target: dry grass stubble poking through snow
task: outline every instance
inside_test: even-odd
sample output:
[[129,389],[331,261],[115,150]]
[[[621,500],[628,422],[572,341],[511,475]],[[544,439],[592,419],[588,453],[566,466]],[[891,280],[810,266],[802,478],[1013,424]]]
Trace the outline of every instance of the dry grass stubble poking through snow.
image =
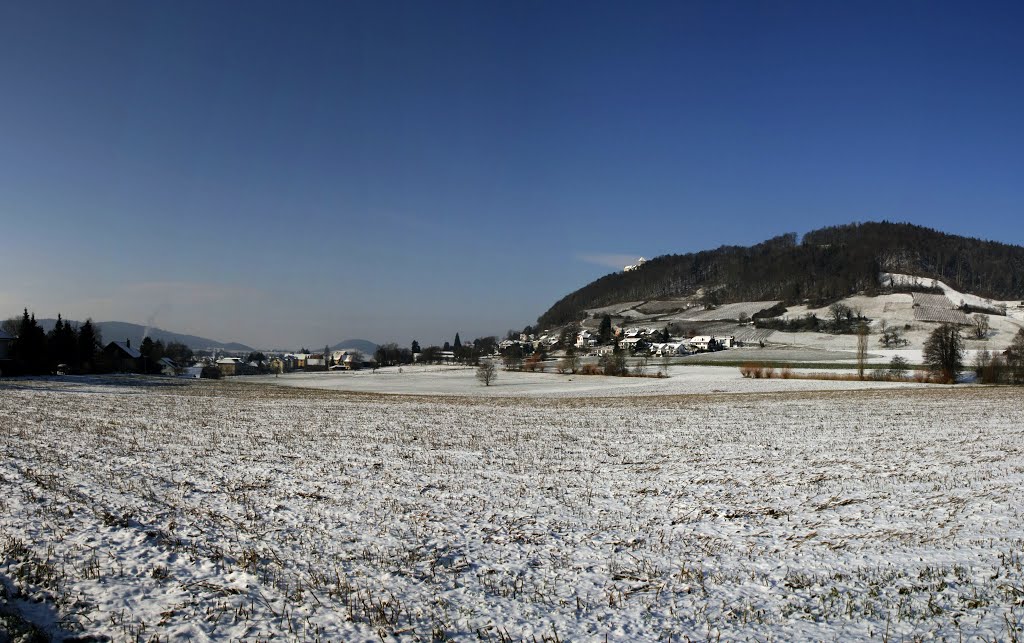
[[1019,638],[1024,608],[1024,400],[1018,390],[997,388],[911,389],[818,393],[565,400],[383,397],[224,383],[155,388],[19,381],[0,387],[0,565],[5,602],[45,629],[140,640],[217,639],[356,640],[457,638],[512,639],[814,639]]

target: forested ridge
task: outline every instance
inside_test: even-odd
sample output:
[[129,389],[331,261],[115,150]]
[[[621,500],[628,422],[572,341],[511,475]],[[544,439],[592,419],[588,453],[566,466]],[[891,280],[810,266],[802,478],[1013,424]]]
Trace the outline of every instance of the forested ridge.
[[581,318],[584,310],[622,302],[692,295],[703,286],[714,303],[754,300],[781,299],[788,303],[807,301],[823,303],[861,292],[877,292],[880,272],[908,273],[941,280],[960,290],[998,299],[1024,298],[1024,247],[949,234],[922,226],[881,221],[829,227],[809,232],[799,242],[795,232],[782,235],[750,247],[728,246],[702,252],[656,257],[635,270],[606,275],[560,299],[537,320],[541,329],[561,325]]

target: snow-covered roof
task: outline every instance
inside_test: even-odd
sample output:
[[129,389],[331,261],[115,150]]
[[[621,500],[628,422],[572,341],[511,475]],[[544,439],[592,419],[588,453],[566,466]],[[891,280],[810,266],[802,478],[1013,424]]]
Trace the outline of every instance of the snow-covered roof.
[[231,364],[239,365],[244,363],[242,359],[235,357],[227,357],[219,359],[215,362],[218,364],[222,364],[226,365]]
[[107,345],[114,345],[130,357],[136,359],[140,358],[142,357],[141,353],[137,350],[127,345],[126,343],[114,341]]

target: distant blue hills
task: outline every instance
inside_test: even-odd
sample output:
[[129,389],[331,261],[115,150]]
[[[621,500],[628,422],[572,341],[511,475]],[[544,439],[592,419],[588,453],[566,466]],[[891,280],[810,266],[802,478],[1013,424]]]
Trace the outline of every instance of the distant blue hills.
[[377,349],[378,345],[368,340],[362,339],[347,339],[330,347],[332,351],[343,350],[357,350],[367,357],[371,357]]
[[[253,348],[244,344],[233,342],[222,342],[207,338],[186,334],[177,333],[154,327],[147,327],[139,324],[117,321],[94,321],[93,325],[99,327],[104,343],[115,341],[123,342],[128,339],[133,347],[139,347],[145,335],[155,341],[159,340],[166,344],[172,342],[179,342],[194,350],[215,349],[240,352],[252,352]],[[56,325],[56,319],[47,319],[36,320],[45,332],[49,332]],[[65,320],[76,326],[81,326],[82,322],[71,320]]]

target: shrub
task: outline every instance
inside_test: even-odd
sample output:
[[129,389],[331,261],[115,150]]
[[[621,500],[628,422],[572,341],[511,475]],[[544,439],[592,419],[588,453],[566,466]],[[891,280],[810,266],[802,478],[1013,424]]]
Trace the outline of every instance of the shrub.
[[742,376],[746,378],[759,379],[763,378],[765,375],[765,369],[764,365],[752,362],[741,364],[740,371]]
[[891,377],[897,379],[903,379],[908,369],[908,361],[901,356],[896,356],[890,361],[888,372]]

